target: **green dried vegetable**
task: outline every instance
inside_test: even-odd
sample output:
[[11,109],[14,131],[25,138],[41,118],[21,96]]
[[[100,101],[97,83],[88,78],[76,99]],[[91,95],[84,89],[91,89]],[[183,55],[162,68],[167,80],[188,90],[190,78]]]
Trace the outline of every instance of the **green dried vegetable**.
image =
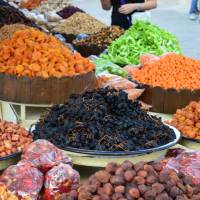
[[125,32],[125,34],[120,37],[116,40],[110,45],[106,54],[102,54],[101,57],[105,59],[121,65],[132,64],[139,64],[139,58],[141,54],[148,53],[153,54],[159,56],[167,52],[172,52],[181,53],[181,49],[179,43],[174,35],[162,29],[148,21],[142,21],[138,20],[134,22],[132,27]]

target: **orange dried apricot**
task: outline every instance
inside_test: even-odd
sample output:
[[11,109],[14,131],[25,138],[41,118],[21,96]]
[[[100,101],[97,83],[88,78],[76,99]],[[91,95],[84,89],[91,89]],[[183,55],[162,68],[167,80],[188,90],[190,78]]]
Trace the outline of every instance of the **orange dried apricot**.
[[82,57],[79,53],[74,53],[69,50],[66,46],[54,37],[38,30],[31,28],[23,30],[16,31],[10,39],[5,40],[0,43],[0,73],[12,74],[18,77],[23,76],[27,76],[31,77],[40,76],[45,79],[46,79],[52,76],[59,78],[66,76],[73,76],[78,75],[83,73],[87,73],[95,69],[95,65],[86,58]]

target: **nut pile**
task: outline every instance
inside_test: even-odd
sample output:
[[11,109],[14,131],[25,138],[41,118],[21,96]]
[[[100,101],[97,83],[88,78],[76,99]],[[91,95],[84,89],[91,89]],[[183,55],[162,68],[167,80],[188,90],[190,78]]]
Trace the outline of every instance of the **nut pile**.
[[89,37],[78,41],[79,40],[75,40],[73,43],[78,46],[96,46],[103,49],[108,48],[106,47],[112,43],[112,41],[113,41],[122,35],[124,32],[120,27],[116,26],[112,26],[104,28],[99,32],[94,34],[91,34]]
[[77,12],[67,19],[61,21],[57,24],[55,26],[52,30],[55,32],[67,34],[72,34],[77,35],[82,33],[86,34],[90,34],[99,32],[101,29],[106,27],[106,25],[99,21],[95,18],[85,13]]
[[196,185],[191,184],[191,178],[182,174],[179,174],[172,170],[164,169],[164,171],[159,163],[155,164],[149,164],[142,162],[138,163],[134,165],[130,161],[126,161],[121,165],[113,163],[108,164],[104,170],[99,171],[90,177],[88,182],[79,188],[79,193],[78,200],[103,200],[101,199],[109,200],[137,200],[135,199],[142,200],[200,200],[200,188]]
[[16,31],[21,30],[27,29],[30,28],[30,27],[23,24],[19,24],[15,23],[17,24],[5,25],[1,28],[0,29],[0,42],[6,39],[10,39]]
[[194,102],[194,101],[189,104],[189,105],[182,109],[178,109],[173,117],[172,122],[171,120],[170,124],[178,129],[184,136],[195,139],[200,139],[200,102]]
[[4,121],[0,121],[0,158],[15,153],[20,152],[28,145],[32,142],[32,137],[27,130],[23,128],[18,125],[11,122]]
[[158,147],[173,141],[175,138],[175,134],[173,130],[164,124],[162,122],[159,118],[149,115],[141,109],[141,105],[136,101],[134,102],[128,99],[128,94],[121,90],[118,91],[114,89],[104,88],[86,92],[80,95],[72,95],[67,102],[62,105],[54,105],[49,112],[39,120],[33,132],[34,134],[34,139],[44,139],[48,140],[61,149],[67,149],[67,147],[71,147],[79,149],[106,151],[130,151],[154,148]]

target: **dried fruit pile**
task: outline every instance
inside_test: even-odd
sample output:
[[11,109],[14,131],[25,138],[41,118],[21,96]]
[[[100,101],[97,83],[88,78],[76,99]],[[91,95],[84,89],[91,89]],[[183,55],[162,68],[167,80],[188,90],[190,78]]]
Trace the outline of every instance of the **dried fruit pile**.
[[0,158],[15,153],[20,152],[28,145],[32,142],[32,137],[27,130],[21,127],[17,124],[11,123],[13,122],[1,121],[0,119]]
[[23,30],[30,28],[30,27],[23,24],[19,24],[17,23],[15,24],[5,25],[1,28],[0,29],[0,42],[6,39],[11,39],[13,35],[16,31]]
[[116,26],[109,26],[111,27],[103,28],[100,32],[93,34],[92,34],[87,38],[80,40],[76,40],[72,43],[75,44],[77,46],[93,46],[101,48],[103,50],[107,48],[114,40],[121,36],[124,32],[120,27]]
[[[162,57],[154,62],[144,64],[142,68],[134,73],[134,78],[139,82],[150,85],[154,87],[158,86],[166,89],[170,88],[174,88],[178,90],[181,89],[188,89],[192,90],[199,89],[200,87],[200,81],[199,77],[200,71],[200,61],[189,58],[182,55],[173,54],[169,54]],[[177,79],[177,75],[178,73],[178,77]]]
[[84,33],[85,34],[91,34],[99,32],[101,29],[106,27],[106,25],[99,21],[95,18],[85,13],[77,12],[68,18],[59,22],[52,30],[52,31],[60,33],[68,34],[72,34],[76,35]]
[[[13,193],[9,191],[5,185],[1,185],[0,183],[0,194],[1,200],[18,200],[18,199]],[[23,200],[32,200],[29,198],[25,198],[27,199],[20,199]]]
[[30,10],[35,8],[39,6],[40,5],[42,1],[45,1],[43,0],[21,0],[20,5],[21,8],[25,8]]
[[[51,27],[58,23],[62,18],[58,15],[57,16],[56,12],[62,9],[68,5],[68,0],[58,0],[60,1],[51,0],[45,1],[47,0],[42,0],[41,4],[37,7],[33,9],[30,11],[26,9],[22,9],[23,12],[26,16],[28,18],[36,23],[41,28],[45,30],[51,31]],[[24,0],[24,5],[26,5],[32,7],[32,8],[36,6],[35,5],[39,4],[41,0]],[[22,4],[21,5],[22,7]]]
[[73,53],[59,41],[54,37],[46,34],[38,30],[32,28],[29,29],[18,31],[14,33],[12,39],[2,41],[0,47],[0,73],[12,74],[18,77],[23,76],[34,77],[39,76],[46,79],[53,76],[58,78],[65,77],[69,77],[89,72],[94,70],[94,64],[90,62],[88,58],[83,58],[79,53]]
[[84,12],[84,11],[77,7],[72,6],[68,6],[64,8],[58,12],[56,13],[64,19],[66,19],[72,16],[74,13],[79,12]]
[[4,25],[9,24],[19,23],[24,24],[30,26],[37,27],[36,24],[26,17],[22,12],[15,8],[10,6],[5,6],[1,5],[0,8],[0,27]]
[[54,105],[49,112],[43,117],[39,121],[36,125],[34,132],[34,139],[47,139],[60,148],[65,149],[68,147],[72,147],[82,149],[109,151],[128,151],[145,149],[157,147],[169,143],[175,139],[175,135],[174,131],[162,123],[161,120],[153,116],[148,115],[145,111],[142,110],[139,103],[129,100],[127,94],[124,92],[106,88],[87,92],[81,95],[72,95],[68,101],[62,105]]
[[173,117],[172,122],[171,120],[170,124],[178,129],[184,136],[195,139],[200,139],[200,102],[191,102],[189,105],[182,109],[178,109]]
[[2,0],[0,0],[0,5],[3,6],[9,6],[9,5],[6,1]]
[[136,164],[135,165],[128,161],[126,161],[120,165],[113,163],[108,164],[104,170],[99,171],[90,177],[88,182],[79,188],[79,193],[78,200],[99,200],[103,199],[110,200],[114,200],[118,199],[123,200],[127,199],[130,200],[136,199],[141,200],[188,200],[200,200],[200,188],[196,185],[191,184],[191,177],[178,173],[172,170],[166,169],[163,170],[161,165],[157,164],[149,164],[141,162]]

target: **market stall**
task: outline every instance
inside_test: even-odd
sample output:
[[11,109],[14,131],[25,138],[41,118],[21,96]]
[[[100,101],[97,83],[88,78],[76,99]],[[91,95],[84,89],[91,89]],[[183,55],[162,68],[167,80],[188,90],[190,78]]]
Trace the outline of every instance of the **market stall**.
[[[81,9],[72,5],[68,1],[62,0],[59,4],[48,1],[35,0],[7,1],[0,0],[0,115],[0,200],[119,200],[172,200],[200,200],[200,99],[199,87],[200,61],[183,55],[177,38],[171,33],[148,21],[136,20],[131,28],[125,31],[116,26],[107,26]],[[9,120],[13,112],[15,120]]]

